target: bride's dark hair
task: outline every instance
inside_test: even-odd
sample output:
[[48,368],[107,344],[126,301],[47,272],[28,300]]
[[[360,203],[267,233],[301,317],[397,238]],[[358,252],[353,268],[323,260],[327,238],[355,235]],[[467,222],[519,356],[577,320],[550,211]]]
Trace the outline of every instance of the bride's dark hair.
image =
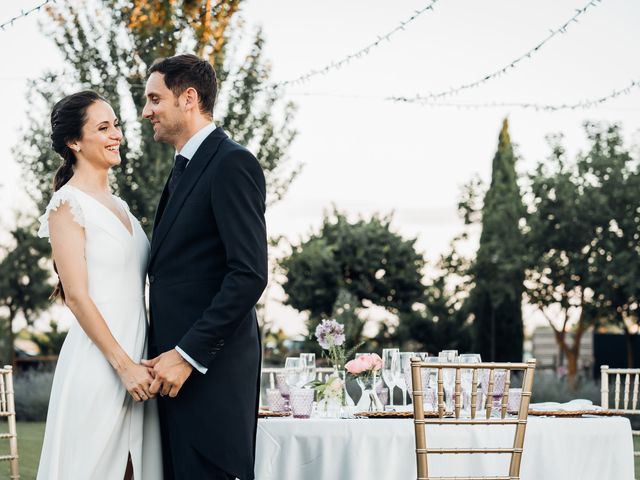
[[[54,105],[51,114],[51,138],[53,150],[61,156],[62,164],[56,171],[53,182],[53,188],[54,192],[58,190],[72,178],[76,161],[75,153],[67,144],[82,139],[82,128],[86,122],[88,108],[97,101],[107,101],[96,92],[87,90],[76,93],[65,97]],[[58,282],[51,296],[52,300],[59,296],[64,302],[65,297],[62,285],[58,278]],[[54,270],[58,273],[54,260]]]

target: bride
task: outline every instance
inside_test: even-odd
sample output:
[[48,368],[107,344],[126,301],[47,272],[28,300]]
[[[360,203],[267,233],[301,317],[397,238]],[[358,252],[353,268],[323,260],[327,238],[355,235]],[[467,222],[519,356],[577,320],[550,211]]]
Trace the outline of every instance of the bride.
[[49,237],[59,282],[53,294],[64,301],[77,320],[70,329],[59,356],[52,388],[43,446],[37,480],[71,480],[162,479],[160,435],[155,403],[149,390],[152,379],[150,371],[139,363],[145,355],[147,327],[144,291],[149,244],[146,235],[125,202],[111,193],[108,180],[109,169],[121,163],[119,151],[122,133],[113,109],[101,96],[90,90],[65,97],[53,107],[51,119],[53,149],[62,157],[63,163],[55,175],[53,195],[40,222],[39,237]]

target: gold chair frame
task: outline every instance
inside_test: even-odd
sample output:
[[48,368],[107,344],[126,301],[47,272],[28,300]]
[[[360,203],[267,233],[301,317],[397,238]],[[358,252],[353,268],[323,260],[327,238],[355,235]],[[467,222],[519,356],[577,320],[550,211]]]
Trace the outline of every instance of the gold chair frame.
[[4,461],[8,461],[10,465],[10,479],[15,480],[19,479],[18,457],[17,432],[16,428],[15,407],[13,381],[13,372],[11,366],[6,366],[0,369],[0,417],[6,417],[8,425],[8,433],[0,433],[0,439],[5,439],[9,440],[9,455],[0,455],[0,462]]
[[[640,369],[636,368],[611,368],[606,364],[601,367],[601,406],[607,410],[611,409],[616,411],[621,414],[640,415],[640,407],[638,404],[640,380]],[[614,376],[613,406],[610,405],[610,393],[609,389],[610,379],[609,375]],[[640,436],[640,431],[635,430],[631,431],[633,436]],[[640,457],[640,451],[634,451],[634,457]],[[622,378],[624,376],[624,390],[621,390]],[[633,377],[633,390],[630,389]]]
[[[459,363],[431,363],[421,362],[419,358],[411,358],[411,364],[417,468],[417,480],[442,480],[446,479],[467,480],[519,480],[522,455],[530,400],[533,384],[536,363],[535,359],[522,363],[479,363],[475,364]],[[443,425],[485,425],[496,426],[515,425],[513,444],[512,448],[427,448],[426,426],[430,424]],[[443,454],[511,454],[509,474],[501,476],[445,477],[428,476],[428,455],[441,455]],[[495,370],[506,370],[504,393],[502,398],[499,418],[491,418],[493,402],[484,400],[484,408],[487,418],[477,418],[478,377],[480,370],[489,370],[487,399],[493,398]],[[421,368],[437,370],[437,418],[425,418]],[[508,395],[511,373],[515,370],[524,372],[522,383],[522,392],[517,417],[507,418]],[[452,418],[445,418],[444,383],[444,370],[455,369],[454,410]],[[462,370],[472,370],[471,410],[469,418],[461,418]]]

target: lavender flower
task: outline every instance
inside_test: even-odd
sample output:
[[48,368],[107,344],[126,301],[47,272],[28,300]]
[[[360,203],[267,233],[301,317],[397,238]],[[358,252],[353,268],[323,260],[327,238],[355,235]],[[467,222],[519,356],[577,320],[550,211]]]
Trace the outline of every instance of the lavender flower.
[[315,334],[319,344],[323,349],[328,350],[343,345],[345,341],[344,327],[345,326],[332,319],[330,320],[324,320],[316,327]]

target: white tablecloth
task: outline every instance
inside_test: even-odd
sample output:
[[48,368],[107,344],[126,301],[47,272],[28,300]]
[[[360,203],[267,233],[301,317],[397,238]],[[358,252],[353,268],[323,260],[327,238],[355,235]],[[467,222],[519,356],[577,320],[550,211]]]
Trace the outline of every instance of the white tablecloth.
[[[265,418],[258,421],[256,471],[256,480],[410,480],[416,478],[414,429],[412,419],[318,419],[298,420],[287,418]],[[630,422],[623,417],[565,418],[529,417],[521,471],[521,480],[634,480],[633,447]],[[470,440],[476,446],[511,446],[513,426],[427,426],[427,441],[430,446],[437,447],[469,445]],[[509,455],[442,455],[429,458],[429,475],[507,475]]]

